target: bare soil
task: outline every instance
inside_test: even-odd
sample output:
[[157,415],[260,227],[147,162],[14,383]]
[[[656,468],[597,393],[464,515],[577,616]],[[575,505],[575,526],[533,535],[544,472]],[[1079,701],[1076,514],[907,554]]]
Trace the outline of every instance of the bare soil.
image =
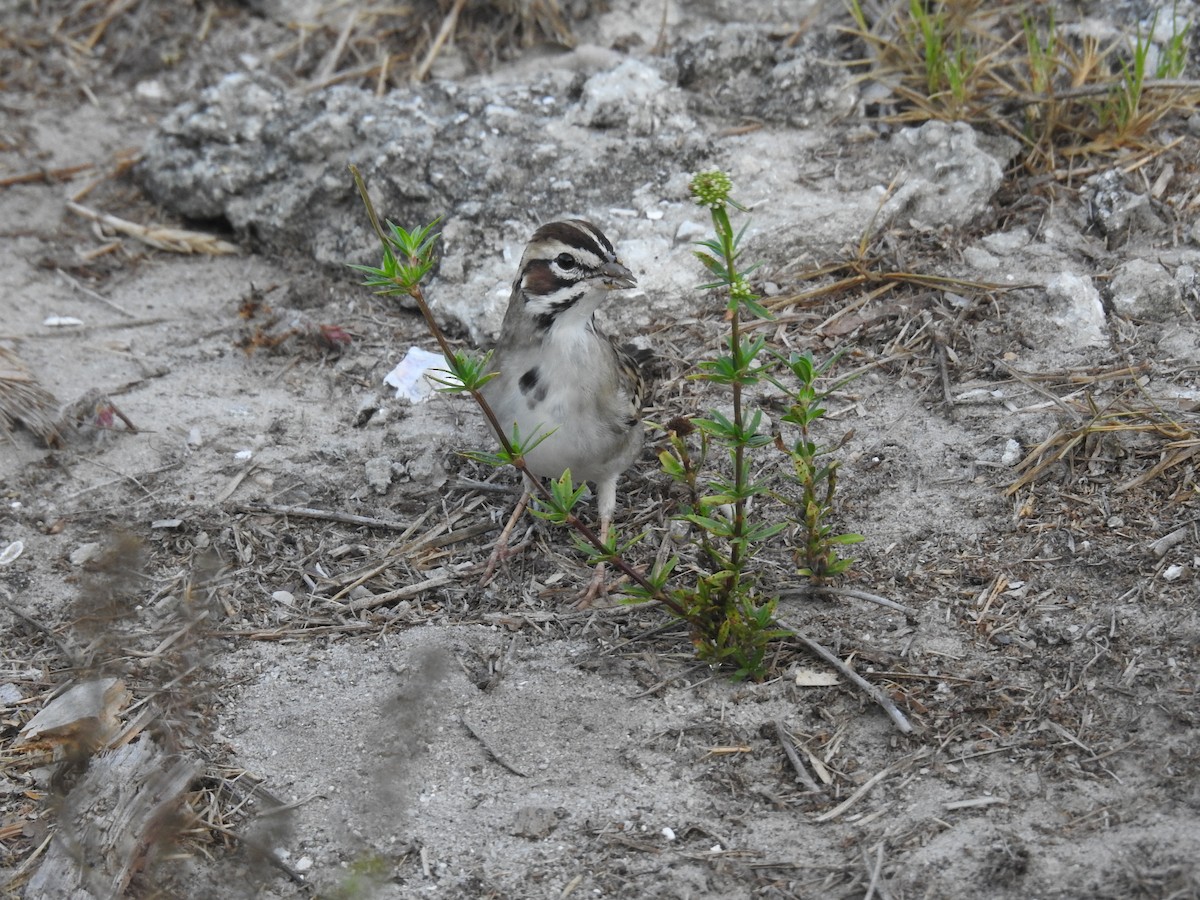
[[[297,92],[317,80],[336,28],[304,32],[250,4],[107,4],[42,3],[9,8],[0,24],[0,341],[68,411],[54,447],[21,426],[0,435],[0,551],[22,552],[0,568],[0,890],[22,897],[47,848],[78,833],[68,800],[74,777],[17,747],[19,730],[67,684],[118,675],[132,696],[120,722],[198,768],[181,816],[153,831],[128,890],[131,897],[604,897],[1179,898],[1200,896],[1199,542],[1196,189],[1200,141],[1184,121],[1164,121],[1169,151],[1096,162],[1150,213],[1102,234],[1083,178],[1030,179],[1005,162],[1002,182],[968,223],[927,227],[928,199],[896,211],[873,248],[894,268],[988,281],[995,289],[910,285],[876,296],[846,291],[784,308],[770,335],[785,348],[850,351],[838,371],[859,376],[832,396],[821,439],[842,444],[836,527],[864,535],[846,585],[891,597],[915,611],[914,618],[852,598],[784,599],[779,612],[891,695],[915,726],[909,735],[797,643],[781,640],[763,683],[740,683],[695,662],[687,633],[654,605],[572,606],[590,575],[565,533],[525,520],[512,540],[521,549],[483,589],[478,572],[517,495],[515,478],[481,469],[458,452],[486,445],[477,412],[461,398],[396,401],[382,380],[410,346],[432,346],[419,318],[306,253],[257,252],[253,234],[157,209],[126,166],[173,108],[240,67],[290,64]],[[807,122],[732,116],[713,83],[693,83],[709,159],[726,167],[754,211],[750,250],[768,262],[759,276],[771,298],[811,288],[803,273],[847,256],[899,168],[886,134],[869,127],[843,75]],[[679,287],[702,278],[689,257],[690,223],[704,221],[670,174],[645,208],[622,196],[582,210],[569,200],[481,234],[507,242],[478,267],[444,265],[429,293],[475,297],[491,319],[454,325],[456,341],[496,324],[479,284],[502,291],[530,223],[567,213],[594,216],[625,251],[643,288],[633,308],[610,311],[610,326],[656,348],[661,372],[651,421],[702,413],[723,397],[686,377],[724,334],[721,300]],[[669,551],[676,496],[649,449],[621,486],[619,526],[649,535],[631,554],[640,566]],[[469,85],[519,82],[533,68],[519,29],[501,49],[464,39],[433,74]],[[570,24],[581,41],[649,60],[663,12],[623,3]],[[664,36],[753,25],[780,47],[799,25],[766,2],[670,11]],[[187,228],[239,244],[237,255],[165,253],[70,211],[67,199],[133,222]],[[1134,259],[1163,269],[1168,314],[1117,306],[1108,288]],[[1051,281],[1067,271],[1098,287],[1096,341],[1063,312]],[[782,590],[802,585],[787,543],[762,556],[762,584]],[[446,259],[470,258],[476,226],[465,218]],[[79,896],[102,896],[82,876]]]

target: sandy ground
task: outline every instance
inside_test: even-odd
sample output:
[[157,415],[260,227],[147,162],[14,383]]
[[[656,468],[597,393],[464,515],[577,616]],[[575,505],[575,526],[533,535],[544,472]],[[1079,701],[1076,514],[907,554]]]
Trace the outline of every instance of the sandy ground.
[[[837,527],[865,535],[847,585],[892,597],[915,611],[913,618],[854,599],[785,600],[780,611],[890,694],[916,727],[905,736],[866,698],[797,646],[782,641],[763,683],[738,683],[695,662],[687,635],[655,607],[572,608],[589,575],[563,533],[527,522],[516,537],[526,547],[482,590],[477,571],[516,495],[514,478],[490,475],[457,453],[485,443],[477,413],[464,400],[396,401],[381,380],[412,345],[432,346],[418,318],[356,285],[354,275],[301,254],[258,253],[246,231],[218,235],[244,246],[238,255],[174,255],[95,227],[64,202],[95,178],[84,205],[132,220],[220,231],[154,207],[129,176],[108,171],[127,148],[144,146],[176,103],[194,98],[255,45],[288,31],[230,5],[201,49],[162,72],[137,70],[113,29],[85,73],[24,56],[1,102],[0,176],[94,164],[94,170],[0,187],[0,341],[62,405],[83,399],[55,449],[21,428],[0,439],[0,548],[23,547],[0,573],[0,886],[21,897],[60,818],[62,787],[14,749],[18,730],[64,683],[117,674],[151,717],[139,737],[196,763],[187,826],[169,832],[130,888],[134,896],[240,897],[1200,897],[1200,770],[1197,701],[1197,435],[1196,163],[1200,140],[1182,124],[1172,152],[1151,158],[1120,189],[1152,212],[1104,235],[1088,216],[1100,189],[1072,182],[1044,204],[1028,182],[997,182],[981,195],[911,193],[893,211],[885,242],[916,269],[1027,288],[980,293],[922,288],[865,301],[853,293],[793,309],[773,334],[788,347],[848,347],[856,380],[831,398],[826,441],[846,434]],[[783,296],[868,224],[900,162],[951,149],[971,185],[1007,167],[1003,145],[954,133],[866,140],[850,104],[831,99],[809,121],[728,133],[729,117],[696,111],[711,161],[727,167],[756,208],[751,242],[773,294]],[[654,422],[722,403],[685,377],[721,336],[720,302],[679,289],[700,279],[678,234],[700,220],[673,174],[645,189],[651,215],[627,197],[530,214],[585,213],[605,222],[644,286],[633,309],[609,311],[613,329],[647,338],[664,359]],[[664,542],[675,498],[648,450],[622,487],[622,526],[651,532],[635,559],[646,565]],[[463,267],[475,226],[463,218],[430,295],[490,296],[511,276],[511,252]],[[634,13],[622,5],[577,27],[599,45],[629,30]],[[787,548],[763,559],[763,581],[784,589],[798,582]],[[1062,457],[1017,489],[1018,463],[1043,445]],[[498,86],[526,77],[519,61],[462,82]],[[938,208],[962,203],[971,221],[925,225]],[[768,3],[751,7],[765,33],[788,34]],[[518,254],[529,223],[507,222],[499,232]],[[690,27],[717,28],[730,11],[714,3]],[[1144,284],[1163,284],[1167,314],[1155,315]],[[800,781],[785,742],[821,790]],[[349,345],[321,338],[324,324],[351,336]]]

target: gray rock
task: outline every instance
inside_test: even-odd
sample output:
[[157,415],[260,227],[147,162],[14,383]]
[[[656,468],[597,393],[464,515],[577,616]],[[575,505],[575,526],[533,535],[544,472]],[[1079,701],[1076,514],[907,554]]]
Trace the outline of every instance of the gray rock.
[[767,30],[746,23],[742,18],[739,24],[729,24],[694,41],[682,41],[675,55],[679,86],[686,91],[693,112],[739,121],[749,114],[762,121],[804,126],[812,113],[837,99],[838,91],[829,91],[830,83],[843,80],[825,60],[832,59],[837,52],[814,31],[810,43],[801,42],[790,47],[772,38]]
[[[524,242],[543,217],[561,214],[603,217],[608,208],[628,206],[633,193],[657,184],[661,190],[677,172],[694,170],[707,152],[708,142],[666,80],[648,63],[630,62],[589,77],[565,70],[544,71],[532,84],[426,84],[380,96],[341,86],[310,94],[293,93],[265,75],[231,75],[171,113],[147,148],[137,173],[146,191],[160,204],[187,218],[227,220],[243,243],[268,252],[297,252],[339,269],[346,263],[377,263],[379,250],[347,167],[351,162],[360,167],[380,215],[409,227],[443,216],[442,263],[453,283],[470,285],[468,290],[431,292],[445,317],[467,327],[478,341],[489,330],[479,325],[481,306],[487,320],[497,319]],[[637,84],[639,94],[623,97],[618,87]]]
[[386,494],[391,484],[393,471],[392,460],[388,457],[379,456],[368,459],[364,466],[366,480],[369,487],[377,494],[381,495]]
[[1133,231],[1154,233],[1162,229],[1165,225],[1154,211],[1148,194],[1131,191],[1126,187],[1124,174],[1113,168],[1087,179],[1082,196],[1086,203],[1086,222],[1106,237],[1123,240]]
[[577,122],[585,127],[601,129],[614,128],[640,135],[650,135],[674,116],[679,120],[675,124],[687,127],[695,124],[679,116],[683,102],[680,90],[670,88],[657,71],[645,63],[634,59],[628,59],[610,71],[599,73],[588,79],[584,87],[581,104],[575,116]]
[[624,204],[638,186],[693,167],[705,145],[688,117],[643,112],[637,96],[622,100],[613,86],[638,82],[641,92],[657,92],[667,84],[645,63],[627,63],[616,70],[595,75],[583,85],[583,100],[571,98],[571,72],[548,72],[534,85],[477,85],[468,89],[445,83],[424,84],[379,98],[360,90],[338,87],[311,94],[292,93],[265,75],[232,75],[171,113],[147,148],[137,174],[154,200],[188,218],[227,219],[241,240],[271,251],[299,250],[329,264],[374,260],[375,245],[346,165],[359,165],[382,215],[403,223],[427,222],[437,215],[493,223],[514,219],[532,224],[530,209],[563,209],[580,213]]
[[996,143],[998,156],[984,148],[975,130],[965,123],[950,123],[931,121],[919,127],[900,130],[892,140],[893,149],[908,176],[888,200],[882,211],[888,220],[899,218],[918,228],[962,227],[977,219],[984,212],[1003,178],[1003,163],[1016,152],[1015,142]]
[[1111,300],[1114,311],[1119,314],[1157,323],[1176,321],[1184,315],[1181,285],[1163,265],[1143,259],[1133,259],[1117,267],[1110,284]]

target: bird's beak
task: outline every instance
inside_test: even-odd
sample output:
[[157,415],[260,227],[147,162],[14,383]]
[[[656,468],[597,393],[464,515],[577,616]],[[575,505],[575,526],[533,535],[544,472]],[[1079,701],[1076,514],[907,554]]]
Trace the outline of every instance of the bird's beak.
[[599,276],[608,289],[627,289],[636,287],[637,283],[632,273],[628,268],[616,261],[604,263],[599,270]]

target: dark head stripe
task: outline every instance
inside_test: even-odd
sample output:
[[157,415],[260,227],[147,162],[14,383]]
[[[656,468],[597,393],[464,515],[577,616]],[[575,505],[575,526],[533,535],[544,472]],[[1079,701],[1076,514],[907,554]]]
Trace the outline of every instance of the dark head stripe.
[[590,251],[606,259],[611,259],[615,257],[613,245],[597,227],[583,220],[572,220],[552,222],[540,227],[533,236],[531,244],[547,241],[558,241],[568,246]]

